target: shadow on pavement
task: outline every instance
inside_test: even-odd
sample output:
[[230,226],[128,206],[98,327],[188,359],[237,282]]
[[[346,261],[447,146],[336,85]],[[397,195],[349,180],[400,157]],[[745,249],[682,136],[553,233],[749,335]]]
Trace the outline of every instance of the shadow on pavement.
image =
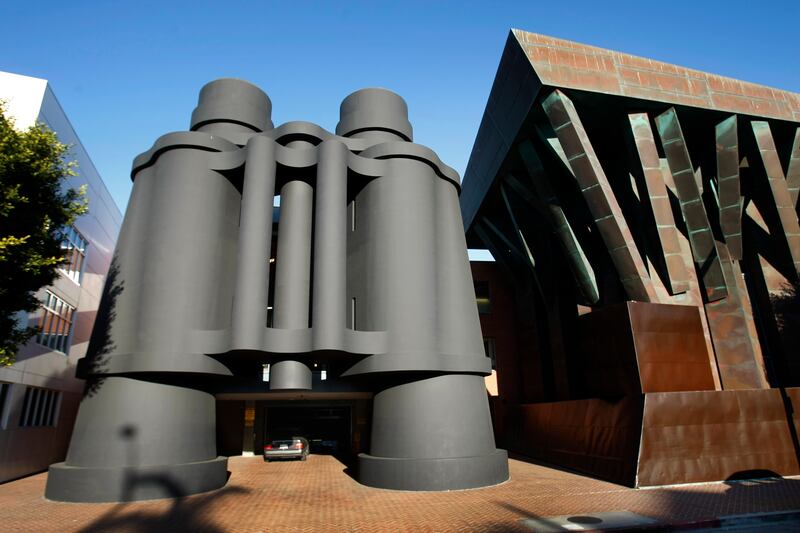
[[[783,478],[768,470],[750,470],[737,472],[721,483],[688,484],[681,486],[656,487],[644,489],[619,488],[629,493],[624,497],[616,499],[621,509],[604,508],[604,511],[628,511],[659,521],[662,527],[672,528],[682,526],[701,527],[705,524],[716,528],[720,518],[749,515],[800,511],[800,479]],[[533,526],[526,524],[526,520],[531,520],[548,531],[567,531],[542,509],[554,509],[553,501],[534,500],[531,504],[516,505],[506,501],[493,501],[495,505],[512,512],[518,517],[515,526],[500,523],[487,525],[494,531],[511,530],[521,531],[532,530]],[[619,492],[610,488],[599,492],[591,491],[585,494],[564,494],[563,497],[576,500],[572,502],[564,502],[563,508],[581,509],[580,498],[586,498],[588,502],[597,502],[597,498],[603,499],[603,492]],[[603,530],[602,521],[592,522],[593,512],[576,512],[568,520],[580,525],[580,529]],[[529,459],[530,464],[542,464]],[[524,462],[524,458],[514,457]]]
[[[108,512],[90,524],[79,530],[80,533],[108,533],[112,532],[131,533],[159,532],[159,531],[205,533],[222,533],[226,530],[209,521],[214,507],[220,506],[228,496],[238,495],[250,491],[237,487],[226,487],[215,491],[190,497],[179,497],[172,500],[170,508],[164,512],[153,508],[155,502],[119,503]],[[155,478],[147,482],[158,482]]]

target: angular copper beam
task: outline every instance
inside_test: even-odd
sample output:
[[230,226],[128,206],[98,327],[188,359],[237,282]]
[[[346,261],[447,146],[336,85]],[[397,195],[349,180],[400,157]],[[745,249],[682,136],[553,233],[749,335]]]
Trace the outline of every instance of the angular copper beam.
[[671,108],[656,118],[656,124],[669,167],[673,177],[695,262],[703,280],[707,300],[711,302],[725,298],[728,294],[715,241],[696,180],[694,170],[675,109]]
[[789,163],[786,176],[788,189],[793,205],[797,206],[798,198],[800,194],[800,128],[797,128],[795,135],[793,146]]
[[787,180],[780,162],[768,122],[764,121],[752,121],[751,124],[759,150],[760,155],[764,166],[783,232],[796,271],[800,274],[800,227],[794,201],[793,202],[789,192]]
[[739,156],[738,143],[737,116],[733,115],[718,124],[715,129],[716,135],[716,152],[720,226],[731,257],[737,260],[742,259],[742,204],[740,190]]
[[764,371],[764,363],[752,317],[748,312],[749,302],[744,301],[747,297],[746,289],[740,286],[742,274],[737,262],[732,261],[724,244],[719,244],[720,263],[727,282],[728,297],[705,305],[705,310],[714,343],[720,379],[725,390],[740,389],[761,389],[769,387]]
[[541,163],[531,142],[527,140],[520,143],[519,152],[538,197],[545,203],[548,215],[560,244],[567,258],[569,266],[583,298],[589,304],[595,304],[600,300],[594,271],[576,237],[555,193],[548,182]]
[[673,295],[685,292],[689,289],[689,280],[685,264],[681,255],[681,248],[666,186],[662,174],[659,157],[649,119],[647,113],[633,113],[628,115],[631,128],[644,175],[647,193],[657,227],[658,234],[667,270],[669,292]]
[[572,101],[561,90],[554,90],[541,104],[563,148],[575,177],[601,236],[606,245],[629,299],[648,302],[658,300],[653,285],[626,221],[607,178],[600,164]]

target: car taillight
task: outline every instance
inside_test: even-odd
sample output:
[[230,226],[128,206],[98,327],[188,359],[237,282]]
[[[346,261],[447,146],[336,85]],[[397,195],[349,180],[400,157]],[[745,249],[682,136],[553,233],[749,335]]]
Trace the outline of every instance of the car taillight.
[[295,448],[293,449],[303,449],[303,443],[301,442],[297,442],[299,443],[295,443],[293,447]]
[[267,450],[272,450],[273,448],[271,444],[269,445],[264,446],[264,449]]

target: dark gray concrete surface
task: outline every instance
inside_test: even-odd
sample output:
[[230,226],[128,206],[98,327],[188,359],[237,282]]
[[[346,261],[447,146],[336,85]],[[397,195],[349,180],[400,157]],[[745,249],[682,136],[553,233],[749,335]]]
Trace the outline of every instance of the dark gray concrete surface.
[[[204,86],[192,118],[192,131],[167,134],[133,162],[134,189],[116,250],[90,352],[80,367],[89,381],[66,461],[51,468],[46,497],[65,501],[112,501],[181,496],[224,486],[226,459],[216,457],[214,395],[245,368],[273,367],[272,389],[305,389],[311,387],[310,362],[346,362],[343,372],[330,378],[350,380],[354,388],[375,394],[370,454],[360,455],[358,480],[372,486],[410,490],[449,490],[493,485],[508,479],[507,454],[495,448],[483,376],[490,374],[490,362],[484,353],[459,205],[459,177],[428,148],[414,144],[405,101],[385,89],[360,90],[344,99],[336,136],[308,122],[287,123],[273,130],[270,99],[259,89],[241,80],[221,79]],[[273,195],[282,192],[274,292],[270,288]],[[268,307],[274,308],[273,324],[268,328]]]

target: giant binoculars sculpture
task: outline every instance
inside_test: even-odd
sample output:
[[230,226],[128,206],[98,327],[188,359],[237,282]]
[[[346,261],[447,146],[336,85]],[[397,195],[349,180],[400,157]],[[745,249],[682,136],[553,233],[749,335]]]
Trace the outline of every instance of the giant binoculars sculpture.
[[[413,143],[404,100],[383,89],[364,89],[345,98],[335,135],[307,122],[292,122],[273,129],[270,98],[258,88],[241,80],[221,79],[204,86],[188,132],[166,134],[133,162],[134,185],[93,335],[91,354],[82,364],[88,381],[65,462],[50,467],[46,497],[71,501],[121,501],[197,493],[221,487],[226,483],[227,459],[216,454],[214,384],[233,374],[225,358],[253,356],[272,363],[271,389],[310,389],[309,358],[335,357],[353,361],[341,379],[360,376],[358,383],[374,393],[370,454],[359,455],[358,478],[364,485],[411,490],[448,490],[492,485],[508,479],[507,453],[495,447],[483,377],[491,371],[483,347],[458,200],[459,176],[427,148]],[[273,198],[281,196],[275,263],[270,262],[273,227]],[[274,266],[274,288],[268,290]]]

